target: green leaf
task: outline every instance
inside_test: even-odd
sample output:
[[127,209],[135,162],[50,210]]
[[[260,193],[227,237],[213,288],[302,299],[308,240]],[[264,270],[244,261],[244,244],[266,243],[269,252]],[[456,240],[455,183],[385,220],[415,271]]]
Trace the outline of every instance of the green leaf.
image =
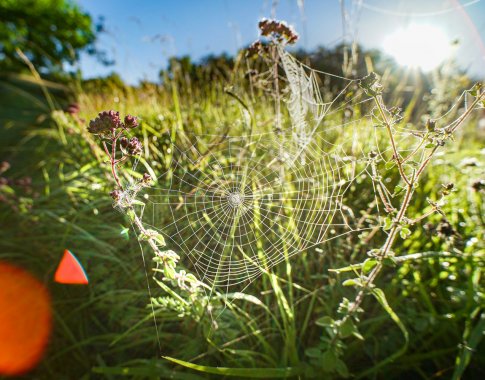
[[325,371],[329,372],[333,372],[335,370],[337,357],[336,356],[334,352],[330,350],[327,350],[322,356],[322,367]]
[[159,246],[163,247],[167,245],[166,244],[164,237],[161,234],[157,234],[157,235],[152,238],[159,244]]
[[336,371],[341,377],[346,378],[349,376],[349,372],[347,367],[345,363],[340,359],[337,358],[335,364],[335,369]]
[[385,266],[392,267],[396,267],[397,265],[397,264],[396,260],[392,257],[385,257],[382,262]]
[[473,85],[473,86],[469,91],[469,92],[471,95],[476,97],[477,96],[480,94],[483,86],[482,83],[478,82]]
[[393,219],[391,217],[387,217],[386,216],[384,225],[383,229],[386,231],[391,229],[393,225]]
[[364,341],[365,340],[364,338],[356,328],[356,331],[353,332],[353,336],[360,340]]
[[182,366],[188,368],[201,372],[206,373],[224,376],[244,377],[253,378],[260,378],[264,379],[275,378],[285,378],[299,375],[303,372],[301,368],[292,367],[278,368],[241,368],[219,367],[213,367],[195,364],[170,357],[162,356],[165,359]]
[[394,196],[396,196],[403,192],[405,188],[403,186],[399,185],[397,185],[394,189],[393,197]]
[[385,169],[388,170],[392,169],[395,165],[394,161],[388,161],[385,165]]
[[355,337],[360,340],[364,340],[363,336],[360,333],[352,320],[352,319],[349,318],[341,325],[340,330],[340,335],[342,338],[346,338],[353,335]]
[[139,238],[138,236],[139,241],[146,241],[151,239],[155,241],[160,247],[164,247],[166,244],[164,237],[159,233],[155,230],[149,229],[147,229],[145,233],[140,233]]
[[430,149],[435,147],[435,144],[433,143],[429,143],[425,145],[426,150],[427,149]]
[[164,268],[164,274],[166,278],[170,279],[174,279],[175,277],[175,272],[176,274],[174,267],[170,266],[171,265],[166,265]]
[[344,322],[340,327],[340,335],[342,338],[346,338],[352,335],[356,328],[351,318],[347,318]]
[[326,316],[319,318],[316,322],[315,321],[316,325],[323,327],[329,327],[333,326],[335,322],[332,318],[328,316]]
[[349,279],[345,280],[342,284],[344,286],[358,286],[360,287],[362,285],[360,279],[358,278],[354,278],[356,279]]
[[370,272],[377,264],[377,260],[369,258],[365,260],[362,266],[362,270],[364,274],[366,274]]
[[354,271],[360,269],[362,266],[362,264],[357,264],[353,265],[350,265],[345,267],[334,269],[328,269],[329,272],[336,273],[340,273]]
[[135,212],[131,209],[128,209],[126,212],[126,214],[130,220],[131,221],[133,222],[135,220],[136,216]]
[[400,235],[402,239],[406,239],[411,233],[411,230],[410,229],[406,227],[402,227],[400,231]]
[[141,201],[134,199],[132,201],[131,199],[131,204],[134,205],[143,206],[141,207],[145,206],[145,203]]
[[305,350],[305,354],[309,357],[314,358],[320,358],[322,355],[322,351],[319,349],[315,347],[311,348],[309,348]]

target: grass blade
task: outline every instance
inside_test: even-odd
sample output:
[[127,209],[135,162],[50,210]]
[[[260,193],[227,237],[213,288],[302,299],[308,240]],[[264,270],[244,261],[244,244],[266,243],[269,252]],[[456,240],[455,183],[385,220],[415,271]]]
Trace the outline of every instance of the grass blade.
[[246,377],[267,379],[272,378],[284,378],[298,375],[302,373],[302,369],[293,367],[279,368],[240,368],[218,367],[214,367],[199,365],[173,358],[164,356],[163,358],[180,365],[197,371],[224,376],[229,376]]

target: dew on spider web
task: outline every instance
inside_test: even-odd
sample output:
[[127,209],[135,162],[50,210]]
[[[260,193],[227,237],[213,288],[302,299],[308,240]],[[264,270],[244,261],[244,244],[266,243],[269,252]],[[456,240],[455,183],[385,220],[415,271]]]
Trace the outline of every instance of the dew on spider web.
[[[254,132],[249,136],[212,135],[188,136],[194,142],[193,146],[172,146],[172,163],[167,172],[158,178],[158,187],[147,188],[135,196],[145,205],[138,208],[139,216],[147,228],[158,230],[164,236],[168,246],[182,257],[184,265],[198,276],[199,280],[211,286],[225,289],[238,285],[243,287],[281,262],[304,252],[316,252],[325,242],[369,227],[358,226],[352,219],[353,212],[345,203],[345,193],[360,176],[369,172],[363,146],[355,147],[355,132],[362,118],[350,123],[335,123],[336,117],[325,120],[327,116],[342,113],[348,105],[363,101],[359,95],[353,95],[348,86],[354,81],[342,78],[346,84],[341,91],[328,102],[323,102],[317,77],[324,74],[313,71],[282,50],[280,54],[288,85],[282,101],[286,104],[291,124],[276,132]],[[373,188],[372,176],[368,176],[370,183],[369,188]],[[345,103],[340,105],[339,98],[345,98]]]
[[199,152],[194,156],[194,147],[178,153],[171,169],[170,180],[164,182],[163,175],[158,183],[165,186],[145,190],[142,220],[150,228],[159,230],[166,238],[169,248],[189,259],[187,265],[195,270],[200,280],[213,286],[224,287],[247,283],[287,258],[317,246],[326,240],[352,232],[352,228],[340,214],[345,190],[354,179],[355,175],[350,167],[353,163],[324,152],[314,141],[307,144],[306,161],[290,159],[290,165],[276,158],[279,146],[272,146],[273,141],[268,138],[269,146],[262,139],[251,147],[258,150],[257,156],[252,154],[242,138],[230,138],[209,153]]

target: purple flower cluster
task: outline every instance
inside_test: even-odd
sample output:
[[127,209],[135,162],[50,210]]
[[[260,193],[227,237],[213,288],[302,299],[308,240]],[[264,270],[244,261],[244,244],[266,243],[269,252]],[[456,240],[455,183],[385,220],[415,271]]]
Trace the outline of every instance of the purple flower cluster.
[[106,135],[120,128],[126,129],[130,129],[134,128],[138,126],[138,120],[135,116],[127,115],[124,119],[123,123],[120,118],[119,112],[112,110],[108,111],[104,111],[99,113],[97,117],[89,123],[88,131],[93,134],[102,135]]
[[129,139],[125,137],[121,137],[119,141],[120,141],[120,146],[124,153],[129,154],[127,155],[133,156],[137,155],[141,153],[143,148],[141,142],[135,137],[133,137]]

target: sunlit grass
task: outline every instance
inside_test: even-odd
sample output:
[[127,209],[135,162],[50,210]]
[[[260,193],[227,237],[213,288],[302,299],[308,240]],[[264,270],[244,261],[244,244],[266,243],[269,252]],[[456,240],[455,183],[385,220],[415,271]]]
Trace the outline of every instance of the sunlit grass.
[[[12,169],[13,175],[32,174],[38,193],[31,213],[18,215],[2,207],[1,258],[16,261],[35,271],[52,289],[56,307],[56,329],[47,358],[35,374],[42,378],[93,376],[92,371],[103,376],[124,375],[143,378],[160,376],[197,379],[205,376],[184,370],[161,360],[155,330],[151,319],[145,280],[145,269],[142,264],[139,247],[132,232],[128,241],[121,233],[129,224],[113,207],[107,194],[112,187],[106,174],[107,170],[96,143],[85,131],[86,123],[77,124],[69,115],[60,114],[56,124],[19,130],[21,136],[15,150],[9,148],[13,162],[20,162]],[[176,310],[162,309],[156,310],[163,355],[212,367],[244,368],[302,368],[309,362],[304,350],[318,343],[323,329],[314,322],[322,316],[334,313],[343,295],[349,297],[353,294],[341,285],[342,275],[329,274],[327,270],[360,262],[369,248],[363,235],[325,243],[319,255],[304,253],[276,267],[273,274],[266,274],[248,288],[246,296],[230,295],[224,314],[215,322],[198,310],[181,318]],[[484,248],[473,242],[483,231],[483,196],[470,188],[470,183],[481,176],[480,167],[461,165],[462,158],[473,156],[480,160],[479,145],[472,125],[451,154],[441,156],[417,191],[417,202],[411,207],[417,212],[428,209],[426,197],[441,188],[442,183],[455,181],[457,192],[443,210],[458,233],[454,244],[421,226],[411,237],[395,248],[397,256],[412,252],[451,251],[457,247],[467,253],[463,257],[405,262],[394,276],[386,273],[382,279],[389,301],[414,337],[406,354],[380,372],[398,378],[417,373],[429,379],[435,371],[449,369],[456,357],[466,357],[456,346],[467,337],[472,337],[477,314],[480,271],[478,263]],[[101,110],[116,109],[139,116],[143,121],[138,134],[147,148],[143,159],[159,175],[164,171],[167,155],[164,144],[175,129],[183,136],[218,134],[227,129],[234,134],[241,134],[240,105],[224,92],[223,81],[202,85],[182,84],[175,80],[162,87],[152,86],[141,90],[115,88],[102,93],[79,93],[80,117],[88,121]],[[386,314],[372,302],[366,305],[366,319],[360,329],[366,340],[351,342],[344,358],[353,373],[372,371],[375,364],[398,349],[402,342],[400,331],[390,323]],[[90,288],[67,288],[50,282],[59,257],[65,248],[71,249],[84,262],[91,281]],[[274,119],[273,103],[260,100],[254,103],[259,131],[268,132]],[[347,195],[348,201],[361,208],[373,197],[373,191],[357,179]],[[356,141],[363,150],[371,123],[364,120],[348,135],[335,135],[335,141]],[[418,125],[421,115],[414,115],[426,105],[418,104],[415,109],[408,108],[409,122]],[[343,115],[337,114],[327,121],[330,126],[342,123]],[[436,228],[441,223],[441,215],[435,215],[427,228]],[[159,297],[168,295],[152,282],[153,295]],[[391,185],[398,178],[395,167],[388,174]],[[353,112],[357,115],[365,114],[365,109],[355,106]],[[250,95],[241,89],[241,94],[250,102]],[[214,307],[221,307],[223,300],[214,301]],[[481,367],[478,359],[473,365],[474,369]]]

